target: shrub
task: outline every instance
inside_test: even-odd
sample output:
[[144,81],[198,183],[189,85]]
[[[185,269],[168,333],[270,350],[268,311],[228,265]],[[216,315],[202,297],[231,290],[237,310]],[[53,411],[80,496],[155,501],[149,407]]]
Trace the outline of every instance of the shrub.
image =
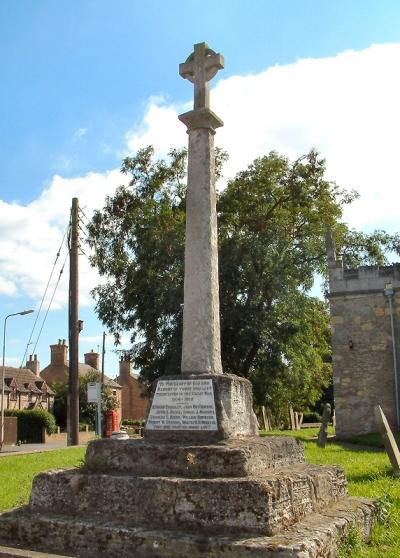
[[51,434],[57,431],[55,418],[53,414],[43,409],[36,409],[30,410],[24,409],[20,410],[15,409],[13,410],[6,410],[4,415],[17,417],[18,421],[18,439],[26,443],[42,443],[42,431],[43,427],[46,428],[47,434]]
[[[97,405],[93,403],[88,403],[87,398],[87,386],[89,382],[99,382],[101,378],[100,372],[93,370],[84,375],[79,375],[79,411],[80,423],[88,424],[91,429],[95,429],[97,418]],[[54,413],[58,425],[64,429],[67,425],[67,413],[68,383],[55,383],[52,387],[56,393],[54,403]],[[102,414],[104,420],[104,413],[109,410],[114,410],[118,408],[118,402],[117,397],[113,395],[112,390],[109,386],[105,385],[102,394]]]
[[125,426],[144,426],[145,422],[144,420],[135,419],[123,419],[122,421],[122,425]]
[[322,417],[319,413],[315,412],[305,412],[303,418],[303,422],[306,423],[315,423],[320,422],[322,421]]

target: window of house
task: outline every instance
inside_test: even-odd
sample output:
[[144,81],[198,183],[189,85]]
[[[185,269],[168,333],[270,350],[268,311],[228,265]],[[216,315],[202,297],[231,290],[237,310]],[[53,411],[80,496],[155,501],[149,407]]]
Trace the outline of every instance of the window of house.
[[10,400],[12,401],[16,401],[17,399],[17,391],[15,387],[11,387]]

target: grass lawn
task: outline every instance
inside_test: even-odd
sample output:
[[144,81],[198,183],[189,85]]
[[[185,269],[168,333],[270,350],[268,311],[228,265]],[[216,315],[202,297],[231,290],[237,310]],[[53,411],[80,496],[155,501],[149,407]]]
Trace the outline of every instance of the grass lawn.
[[[354,550],[348,548],[342,552],[341,557],[356,558],[400,558],[400,479],[395,479],[391,474],[391,467],[386,453],[382,451],[371,451],[356,448],[352,449],[343,446],[339,443],[328,443],[324,449],[318,447],[315,441],[310,441],[310,437],[317,436],[318,429],[307,429],[296,432],[290,431],[268,433],[268,435],[285,435],[294,436],[305,442],[306,458],[308,462],[318,464],[337,464],[342,466],[346,472],[349,483],[349,495],[382,499],[385,506],[387,502],[392,503],[387,524],[379,524],[375,527],[371,543],[367,545],[362,544],[355,536],[353,541],[349,541],[349,546],[353,543]],[[367,443],[366,438],[358,442]]]
[[72,447],[38,453],[26,454],[15,456],[0,457],[0,511],[2,511],[28,503],[31,490],[32,480],[37,473],[47,470],[61,468],[68,468],[80,465],[85,453],[85,448],[81,447]]
[[[400,558],[400,480],[392,477],[389,461],[385,452],[377,451],[370,451],[360,448],[349,449],[337,443],[328,443],[324,449],[318,448],[314,441],[309,440],[318,433],[317,429],[308,429],[297,432],[287,431],[272,432],[266,435],[285,435],[294,436],[304,441],[307,461],[317,464],[339,464],[345,469],[349,482],[349,491],[351,495],[382,499],[384,506],[388,502],[392,503],[387,523],[377,525],[374,531],[371,543],[365,546],[355,535],[347,540],[347,548],[342,551],[339,558]],[[0,512],[28,502],[33,477],[39,472],[51,469],[79,466],[84,458],[85,448],[67,448],[47,452],[0,458]]]

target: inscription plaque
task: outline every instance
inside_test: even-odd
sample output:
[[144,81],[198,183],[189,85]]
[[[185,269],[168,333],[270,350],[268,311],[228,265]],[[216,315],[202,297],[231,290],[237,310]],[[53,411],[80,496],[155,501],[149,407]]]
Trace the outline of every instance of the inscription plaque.
[[156,390],[146,424],[146,429],[153,430],[199,430],[214,431],[218,429],[217,423],[212,379],[197,379],[195,380],[159,380],[157,384]]

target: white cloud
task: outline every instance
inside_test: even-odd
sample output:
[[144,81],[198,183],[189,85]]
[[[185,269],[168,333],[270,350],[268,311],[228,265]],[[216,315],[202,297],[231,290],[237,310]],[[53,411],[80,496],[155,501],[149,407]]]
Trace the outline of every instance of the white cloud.
[[[230,155],[225,174],[228,178],[247,166],[254,158],[275,150],[294,159],[315,146],[327,160],[328,176],[343,187],[357,189],[362,198],[347,211],[346,216],[354,227],[387,227],[393,230],[397,227],[397,208],[400,201],[400,192],[397,168],[398,134],[400,127],[400,111],[397,106],[400,95],[400,75],[397,69],[400,63],[400,44],[372,45],[363,51],[347,51],[330,58],[305,59],[289,65],[275,66],[257,75],[235,76],[220,80],[211,92],[211,107],[224,121],[224,127],[217,130],[216,143],[227,150]],[[128,145],[133,150],[150,143],[154,144],[160,152],[165,153],[169,146],[186,145],[185,127],[177,119],[178,112],[188,109],[151,101],[141,128],[128,134]]]
[[20,358],[18,357],[10,357],[6,356],[5,361],[5,365],[8,366],[15,367],[20,365]]
[[83,127],[82,128],[78,128],[73,134],[72,139],[73,142],[78,141],[82,138],[87,134],[87,128]]
[[0,277],[0,294],[11,296],[15,295],[17,291],[17,288],[16,283],[3,277]]
[[[177,119],[177,108],[173,105],[166,105],[163,98],[156,98],[152,97],[149,102],[147,108],[146,113],[142,122],[132,130],[128,131],[125,137],[129,152],[135,152],[140,148],[152,144],[159,155],[165,156],[171,148],[180,147],[186,144],[187,138],[185,128]],[[181,106],[182,111],[189,110],[189,106]]]
[[[14,203],[7,203],[0,201],[0,292],[13,296],[23,293],[39,301],[43,295],[46,284],[68,223],[72,197],[78,197],[80,205],[89,219],[94,209],[102,207],[106,195],[111,193],[125,180],[119,172],[115,170],[104,174],[90,173],[82,177],[65,179],[58,175],[54,176],[49,187],[43,191],[39,198],[25,206]],[[98,278],[94,270],[89,265],[86,257],[80,256],[80,303],[83,305],[91,303],[89,291],[97,282]],[[54,298],[53,308],[63,307],[67,304],[68,258]],[[62,265],[67,255],[67,247],[65,241],[52,278],[44,308],[52,294]]]
[[[362,198],[348,210],[346,216],[352,226],[364,228],[381,227],[396,231],[400,192],[397,164],[398,136],[400,113],[397,102],[400,97],[400,44],[374,45],[360,52],[347,51],[331,58],[301,60],[289,65],[272,67],[257,75],[235,76],[223,80],[223,71],[211,95],[212,109],[225,121],[225,126],[217,131],[215,142],[231,154],[225,173],[227,178],[245,167],[256,157],[275,150],[294,159],[314,146],[327,158],[329,176],[344,187],[358,189]],[[72,197],[77,197],[89,218],[93,209],[102,207],[106,195],[111,193],[125,179],[115,170],[104,174],[90,173],[82,177],[66,179],[56,174],[38,199],[25,206],[18,203],[0,202],[0,293],[13,296],[23,293],[40,300],[68,219]],[[126,134],[127,149],[133,152],[145,145],[154,144],[158,154],[165,155],[171,147],[187,145],[186,127],[178,121],[177,115],[190,109],[191,101],[178,107],[160,98],[151,98],[142,122]],[[99,280],[82,256],[81,261],[81,304],[90,303],[89,290]],[[55,299],[55,306],[66,306],[68,269],[66,269]],[[189,100],[192,95],[192,85],[187,81]]]

